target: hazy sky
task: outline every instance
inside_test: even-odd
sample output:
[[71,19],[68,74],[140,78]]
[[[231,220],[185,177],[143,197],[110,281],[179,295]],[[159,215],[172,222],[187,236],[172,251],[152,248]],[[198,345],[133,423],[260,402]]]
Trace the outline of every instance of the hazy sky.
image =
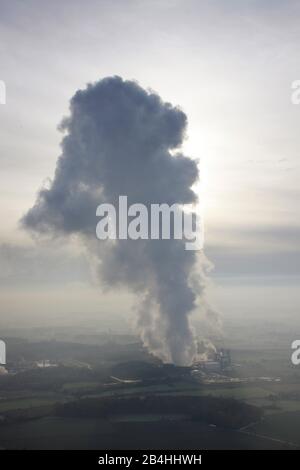
[[[7,88],[7,105],[0,105],[0,189],[0,215],[1,311],[2,315],[44,310],[49,313],[54,298],[61,299],[58,308],[61,312],[86,310],[96,312],[98,298],[102,311],[114,310],[119,305],[113,297],[103,297],[89,285],[91,279],[85,259],[69,246],[36,245],[18,226],[19,219],[34,203],[36,193],[46,179],[52,176],[60,149],[61,135],[56,127],[68,112],[68,101],[77,89],[106,76],[116,74],[128,79],[136,79],[143,87],[155,89],[164,100],[181,106],[189,120],[185,151],[195,158],[199,158],[202,181],[201,198],[205,213],[206,251],[215,266],[215,277],[293,277],[293,284],[300,273],[299,164],[300,138],[300,106],[291,104],[291,83],[300,78],[300,5],[298,1],[242,0],[177,0],[51,1],[0,1],[0,79],[5,81]],[[227,301],[226,309],[230,311],[230,296],[217,296]]]

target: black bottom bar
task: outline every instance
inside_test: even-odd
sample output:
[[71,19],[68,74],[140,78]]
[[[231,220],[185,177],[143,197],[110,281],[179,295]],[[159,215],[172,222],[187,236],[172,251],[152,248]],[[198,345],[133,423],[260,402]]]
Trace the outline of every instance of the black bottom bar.
[[31,468],[42,468],[45,464],[52,466],[56,466],[62,464],[74,465],[85,468],[102,468],[109,465],[121,468],[136,468],[142,465],[145,467],[157,465],[162,467],[166,465],[187,465],[191,467],[208,466],[220,464],[223,465],[256,465],[261,464],[263,460],[267,460],[269,465],[273,463],[277,465],[288,465],[296,456],[293,451],[289,450],[283,451],[265,451],[261,450],[257,451],[253,450],[223,451],[213,450],[207,451],[203,450],[177,451],[179,450],[161,451],[157,450],[153,451],[149,450],[131,451],[108,451],[71,451],[67,450],[53,451],[10,451],[5,450],[0,452],[0,463],[2,469],[5,462],[10,465],[30,465]]

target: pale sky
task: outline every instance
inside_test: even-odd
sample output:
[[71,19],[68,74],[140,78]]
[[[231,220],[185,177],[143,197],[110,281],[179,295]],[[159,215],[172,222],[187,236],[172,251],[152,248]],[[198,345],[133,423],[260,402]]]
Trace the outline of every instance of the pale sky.
[[[291,103],[291,83],[300,78],[300,5],[299,1],[241,0],[147,0],[51,1],[0,1],[0,79],[5,81],[7,89],[7,105],[0,105],[0,192],[1,229],[0,233],[1,293],[0,315],[39,312],[45,308],[48,316],[54,298],[60,299],[58,312],[97,311],[97,298],[105,312],[119,307],[114,297],[103,297],[92,284],[86,261],[69,246],[36,245],[18,225],[19,218],[33,205],[37,191],[48,177],[52,177],[60,150],[61,135],[57,129],[62,117],[68,113],[68,102],[77,89],[106,76],[119,75],[126,79],[136,79],[142,87],[154,89],[164,100],[181,107],[188,116],[188,134],[184,147],[187,154],[200,159],[201,197],[205,218],[206,252],[215,266],[214,276],[221,286],[223,277],[248,278],[293,278],[292,285],[300,274],[300,239],[299,198],[300,107]],[[230,296],[216,294],[216,302],[227,302],[225,310],[230,311]],[[298,297],[295,306],[300,304]]]

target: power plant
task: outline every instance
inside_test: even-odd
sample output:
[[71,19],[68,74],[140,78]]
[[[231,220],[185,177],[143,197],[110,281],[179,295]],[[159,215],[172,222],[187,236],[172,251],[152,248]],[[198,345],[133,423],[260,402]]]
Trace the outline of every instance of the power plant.
[[204,372],[210,372],[221,373],[225,371],[230,368],[232,363],[231,360],[231,353],[229,349],[221,348],[217,350],[210,354],[210,357],[208,357],[195,363],[193,367],[194,370],[200,370]]

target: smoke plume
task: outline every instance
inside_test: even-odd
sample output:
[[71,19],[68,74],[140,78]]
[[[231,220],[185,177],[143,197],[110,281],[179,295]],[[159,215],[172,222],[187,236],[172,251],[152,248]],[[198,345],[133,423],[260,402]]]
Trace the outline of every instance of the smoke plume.
[[118,286],[127,287],[137,295],[137,326],[144,344],[150,351],[164,361],[182,365],[189,365],[197,353],[195,340],[189,317],[196,305],[197,298],[202,296],[205,280],[201,271],[196,275],[198,253],[185,250],[184,240],[134,240],[98,241],[95,234],[97,206],[101,203],[110,203],[117,206],[119,195],[127,195],[129,204],[142,203],[147,206],[152,203],[189,204],[198,202],[192,186],[198,180],[198,169],[195,161],[178,151],[183,140],[188,119],[180,109],[162,101],[156,93],[146,91],[133,81],[124,81],[119,77],[108,77],[94,84],[89,84],[86,89],[77,91],[70,103],[70,115],[62,121],[60,129],[64,134],[61,145],[62,151],[57,163],[54,177],[49,186],[40,190],[35,204],[22,219],[23,226],[40,234],[63,235],[79,235],[97,266],[101,284],[111,288]]

